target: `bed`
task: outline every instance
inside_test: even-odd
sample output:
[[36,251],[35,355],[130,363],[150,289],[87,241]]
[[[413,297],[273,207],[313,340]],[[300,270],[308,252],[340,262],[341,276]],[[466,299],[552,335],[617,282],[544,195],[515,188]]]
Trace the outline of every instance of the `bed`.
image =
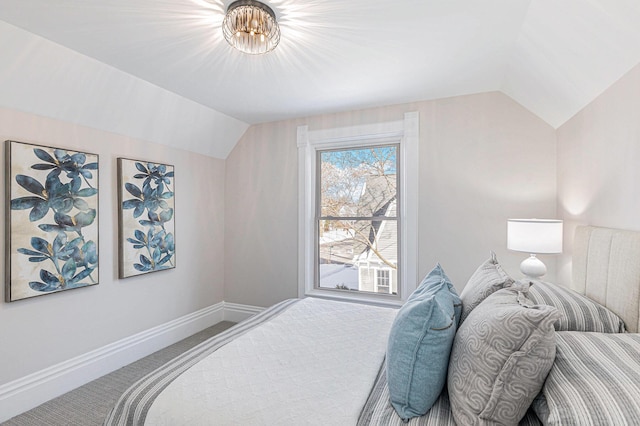
[[[104,425],[285,425],[292,424],[345,425],[423,425],[498,424],[493,415],[510,419],[505,424],[535,425],[540,424],[636,424],[640,423],[640,253],[640,232],[591,227],[578,227],[574,242],[572,291],[545,282],[524,282],[511,279],[502,271],[494,255],[480,266],[458,299],[451,285],[442,287],[444,300],[452,301],[450,314],[453,327],[446,330],[451,342],[441,369],[447,380],[424,415],[401,416],[390,392],[395,393],[398,363],[388,352],[403,310],[308,298],[283,301],[197,346],[137,382],[123,394],[107,418]],[[546,371],[535,373],[537,384],[527,391],[531,396],[515,408],[501,400],[487,411],[498,390],[509,395],[517,395],[523,382],[516,370],[510,370],[511,379],[504,379],[504,369],[492,381],[491,395],[477,394],[469,373],[460,374],[459,365],[495,357],[468,351],[468,347],[476,347],[477,330],[486,328],[485,319],[502,308],[531,311],[546,324],[546,352],[536,343],[524,352],[540,357],[521,371],[548,364]],[[528,343],[520,342],[505,360],[511,363]],[[431,290],[421,290],[425,294],[411,295],[415,304]],[[519,302],[515,308],[503,302],[510,297]],[[468,401],[481,401],[480,411]],[[541,337],[539,328],[530,335]],[[496,316],[496,321],[504,323],[504,317]]]

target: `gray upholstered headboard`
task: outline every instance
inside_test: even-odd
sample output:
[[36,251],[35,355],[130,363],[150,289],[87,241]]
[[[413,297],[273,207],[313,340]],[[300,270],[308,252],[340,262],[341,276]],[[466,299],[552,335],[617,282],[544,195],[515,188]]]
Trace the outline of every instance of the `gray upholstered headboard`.
[[604,305],[621,317],[625,322],[629,332],[640,333],[640,232],[587,226],[581,226],[576,229],[573,256],[573,276],[571,288]]

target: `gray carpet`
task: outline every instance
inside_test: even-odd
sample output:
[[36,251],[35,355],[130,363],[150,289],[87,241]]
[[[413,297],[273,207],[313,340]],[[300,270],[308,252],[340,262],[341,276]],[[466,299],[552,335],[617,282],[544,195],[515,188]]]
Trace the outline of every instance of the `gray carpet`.
[[217,324],[183,340],[76,389],[60,396],[16,417],[4,422],[1,426],[84,426],[101,425],[121,394],[132,384],[140,378],[168,361],[212,336],[218,334],[235,324],[227,321]]

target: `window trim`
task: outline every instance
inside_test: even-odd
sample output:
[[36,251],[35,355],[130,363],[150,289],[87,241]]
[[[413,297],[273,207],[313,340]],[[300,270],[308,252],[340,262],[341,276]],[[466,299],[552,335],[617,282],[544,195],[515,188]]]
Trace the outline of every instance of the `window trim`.
[[[350,300],[382,305],[401,305],[417,286],[418,254],[417,234],[418,224],[418,168],[419,112],[406,112],[402,120],[374,124],[315,130],[309,130],[308,126],[298,126],[297,131],[298,163],[298,253],[298,296],[301,298],[309,296],[343,300]],[[399,266],[400,272],[398,286],[399,295],[395,296],[345,292],[328,289],[314,288],[316,235],[315,231],[316,197],[317,187],[316,172],[317,158],[315,153],[319,150],[335,149],[390,144],[399,143],[400,167],[399,186],[398,190],[401,194],[398,219],[401,224],[398,243],[402,254]]]

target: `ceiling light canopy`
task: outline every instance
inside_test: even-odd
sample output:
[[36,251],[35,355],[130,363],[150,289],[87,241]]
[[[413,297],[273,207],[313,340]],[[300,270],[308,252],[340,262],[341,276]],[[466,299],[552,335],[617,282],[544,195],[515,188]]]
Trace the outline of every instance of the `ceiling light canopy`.
[[265,4],[254,0],[237,0],[229,5],[222,26],[225,38],[230,45],[243,52],[249,54],[261,54],[269,52],[275,48],[279,42],[280,38],[280,30],[276,20],[275,14],[271,8]]

